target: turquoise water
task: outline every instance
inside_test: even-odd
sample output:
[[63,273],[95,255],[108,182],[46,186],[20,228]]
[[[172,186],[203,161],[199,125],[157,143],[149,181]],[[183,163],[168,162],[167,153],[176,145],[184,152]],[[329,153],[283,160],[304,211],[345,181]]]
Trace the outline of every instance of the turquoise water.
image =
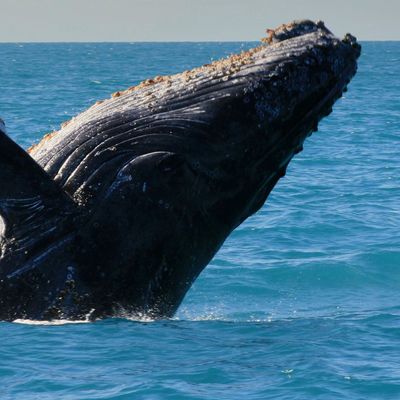
[[[44,325],[0,323],[0,399],[224,399],[352,399],[400,399],[400,162],[400,42],[364,43],[359,72],[344,97],[336,104],[333,114],[321,123],[319,132],[307,140],[304,151],[293,160],[284,179],[279,182],[263,209],[236,230],[193,286],[174,319],[156,322],[113,319],[88,324]],[[96,101],[148,77],[178,72],[249,46],[237,43],[131,44],[0,44],[0,112],[13,138],[25,147]]]

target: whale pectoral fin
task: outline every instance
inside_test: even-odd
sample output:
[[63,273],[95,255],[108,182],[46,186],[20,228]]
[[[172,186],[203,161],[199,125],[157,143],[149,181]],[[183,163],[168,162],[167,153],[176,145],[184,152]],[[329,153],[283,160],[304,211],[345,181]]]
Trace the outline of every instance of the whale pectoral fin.
[[26,198],[39,195],[42,197],[51,198],[55,195],[60,195],[61,191],[56,184],[36,162],[4,132],[0,131],[0,200],[12,198]]
[[[11,140],[0,125],[0,225],[0,243],[2,237],[8,240],[24,236],[24,232],[32,230],[32,234],[38,235],[44,230],[51,215],[72,208],[73,203],[67,196],[47,174],[24,150]],[[36,231],[32,229],[35,225]],[[41,221],[38,221],[39,215]]]

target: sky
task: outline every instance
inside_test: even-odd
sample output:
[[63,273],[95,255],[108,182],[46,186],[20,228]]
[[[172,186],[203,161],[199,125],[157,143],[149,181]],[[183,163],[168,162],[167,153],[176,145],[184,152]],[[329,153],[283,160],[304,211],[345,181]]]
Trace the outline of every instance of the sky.
[[0,0],[0,42],[24,42],[135,41],[243,41],[258,40],[263,37],[266,28],[272,28],[295,19],[304,19],[323,20],[328,28],[341,37],[348,31],[361,40],[400,40],[400,0],[242,0]]

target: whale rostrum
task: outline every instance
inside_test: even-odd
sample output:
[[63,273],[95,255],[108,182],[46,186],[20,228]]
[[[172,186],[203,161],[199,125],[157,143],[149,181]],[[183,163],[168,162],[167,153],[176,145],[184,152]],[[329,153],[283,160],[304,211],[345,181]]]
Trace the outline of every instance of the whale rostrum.
[[332,111],[333,104],[342,94],[356,71],[361,48],[354,37],[348,34],[340,41],[322,23],[305,20],[292,22],[269,31],[258,47],[179,74],[149,79],[134,87],[114,93],[111,98],[101,101],[63,125],[59,131],[49,134],[26,152],[9,138],[2,120],[0,124],[0,288],[0,320],[26,318],[39,320],[101,318],[127,313],[159,318],[172,317],[194,281],[234,229],[262,206],[294,155],[301,151],[305,138],[317,129],[318,122]]

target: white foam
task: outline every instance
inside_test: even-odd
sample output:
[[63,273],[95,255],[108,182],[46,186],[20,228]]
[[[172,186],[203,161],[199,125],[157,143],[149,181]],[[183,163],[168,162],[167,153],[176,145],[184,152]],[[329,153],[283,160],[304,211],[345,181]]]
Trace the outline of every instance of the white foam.
[[89,313],[85,315],[85,319],[81,320],[56,319],[52,320],[42,320],[20,319],[16,319],[11,322],[15,323],[29,325],[33,325],[54,326],[72,324],[83,324],[93,322],[90,318],[93,313],[96,309],[91,309]]
[[0,241],[3,235],[4,235],[5,229],[5,223],[2,217],[1,216],[0,214]]
[[37,325],[50,326],[54,326],[70,324],[79,324],[92,322],[88,320],[68,320],[64,319],[47,321],[36,320],[22,319],[17,319],[12,322],[15,323],[29,325]]

